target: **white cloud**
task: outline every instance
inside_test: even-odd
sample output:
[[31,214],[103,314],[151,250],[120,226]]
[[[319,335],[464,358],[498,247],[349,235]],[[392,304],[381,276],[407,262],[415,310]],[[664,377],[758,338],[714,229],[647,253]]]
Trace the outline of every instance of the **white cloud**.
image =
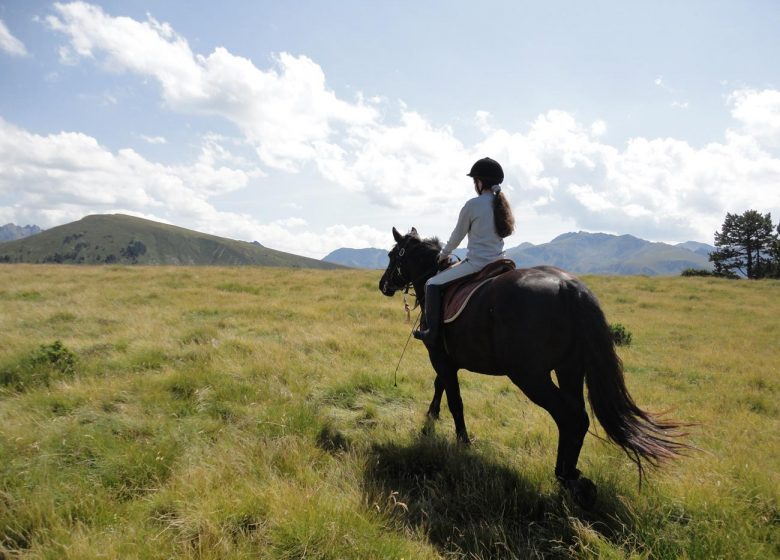
[[375,118],[377,111],[359,99],[355,104],[340,100],[325,86],[325,77],[320,67],[307,57],[282,53],[275,58],[276,68],[265,71],[257,68],[249,59],[233,55],[221,46],[206,56],[192,53],[187,41],[169,26],[150,17],[144,23],[125,17],[110,17],[100,7],[80,2],[53,5],[58,14],[47,17],[49,27],[67,35],[70,41],[65,58],[69,63],[76,57],[96,59],[113,71],[126,71],[153,78],[160,84],[164,100],[173,110],[221,116],[233,122],[255,147],[259,157],[266,165],[293,171],[328,147],[336,126],[365,124]]
[[605,133],[607,129],[607,125],[605,121],[601,120],[597,120],[592,123],[590,129],[591,134],[595,137],[601,136]]
[[0,49],[13,56],[27,56],[28,52],[23,42],[12,35],[3,20],[0,20]]
[[[45,213],[53,208],[64,207],[74,220],[85,214],[122,208],[164,216],[168,213],[189,220],[198,219],[200,213],[207,210],[209,196],[244,187],[257,170],[231,168],[218,165],[206,146],[196,162],[190,165],[168,166],[148,161],[131,149],[122,149],[114,153],[101,146],[94,138],[83,134],[66,132],[44,136],[33,134],[0,119],[0,194],[13,195],[19,208],[26,214]],[[49,220],[39,225],[48,227],[55,222]]]
[[271,225],[277,225],[288,228],[293,228],[305,226],[309,223],[305,219],[296,217],[284,218],[286,219],[275,220]]
[[[543,207],[546,211],[574,218],[583,229],[631,233],[657,240],[711,239],[727,211],[740,211],[752,207],[776,211],[780,209],[780,160],[764,150],[752,137],[733,133],[727,134],[724,142],[711,144],[698,149],[681,140],[634,138],[620,151],[586,136],[578,125],[550,130],[549,124],[542,122],[541,130],[532,128],[527,137],[537,139],[540,133],[547,139],[531,142],[531,146],[540,146],[536,156],[544,163],[544,170],[530,180],[527,191],[549,193],[549,202]],[[548,186],[538,186],[545,177],[557,179]]]
[[659,75],[654,80],[655,86],[664,91],[668,93],[674,93],[675,90],[670,87],[666,82],[663,77]]
[[774,146],[780,146],[780,91],[768,89],[760,91],[749,89],[740,89],[732,93],[729,97],[729,101],[732,106],[732,116],[742,124],[745,132],[762,140],[767,141]]
[[166,144],[167,142],[166,138],[162,136],[153,136],[141,135],[141,138],[149,144],[158,145]]
[[452,185],[462,185],[468,193],[469,183],[465,176],[472,156],[455,136],[449,127],[436,127],[417,113],[402,109],[400,123],[396,125],[377,123],[353,128],[345,140],[345,148],[320,153],[317,163],[324,177],[353,190],[365,192],[378,204],[407,209],[412,208],[428,209],[451,199]]

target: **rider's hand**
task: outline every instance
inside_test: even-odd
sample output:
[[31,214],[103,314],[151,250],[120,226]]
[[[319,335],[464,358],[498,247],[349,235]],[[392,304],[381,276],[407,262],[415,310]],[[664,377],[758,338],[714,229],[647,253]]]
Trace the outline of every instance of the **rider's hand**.
[[439,253],[438,258],[438,263],[440,264],[449,262],[449,254]]

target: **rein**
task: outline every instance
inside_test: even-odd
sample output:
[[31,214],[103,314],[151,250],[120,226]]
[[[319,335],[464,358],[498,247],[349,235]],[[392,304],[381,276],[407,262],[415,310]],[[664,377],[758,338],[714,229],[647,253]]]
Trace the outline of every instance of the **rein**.
[[[438,272],[438,263],[413,279],[407,280],[401,269],[401,264],[397,261],[406,254],[406,246],[399,248],[397,256],[392,263],[396,276],[406,283],[401,287],[396,287],[396,289],[403,290],[404,296],[404,302],[406,294],[410,294],[410,288],[414,288],[415,284],[424,277],[429,276]],[[406,351],[413,334],[419,323],[422,311],[420,309],[410,331],[394,372],[394,387],[397,387],[397,374]],[[415,291],[411,292],[415,299],[414,309],[418,308],[420,301]]]
[[415,329],[419,323],[422,311],[422,309],[418,314],[413,324],[409,334],[394,372],[394,387],[397,387],[397,373],[399,369],[407,348]]

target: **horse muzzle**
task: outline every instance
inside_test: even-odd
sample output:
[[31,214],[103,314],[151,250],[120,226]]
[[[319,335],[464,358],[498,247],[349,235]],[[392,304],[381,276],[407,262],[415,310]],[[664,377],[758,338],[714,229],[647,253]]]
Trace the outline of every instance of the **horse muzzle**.
[[397,291],[395,287],[391,286],[389,282],[385,280],[380,282],[379,288],[381,293],[386,296],[391,297],[395,294],[396,290]]

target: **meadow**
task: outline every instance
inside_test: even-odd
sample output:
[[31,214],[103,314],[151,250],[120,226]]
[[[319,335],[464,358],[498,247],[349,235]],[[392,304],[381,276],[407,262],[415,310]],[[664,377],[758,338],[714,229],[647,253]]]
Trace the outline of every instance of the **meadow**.
[[512,558],[780,558],[780,404],[780,282],[668,277],[585,277],[612,323],[619,323],[632,333],[632,345],[619,348],[630,392],[641,406],[693,424],[687,441],[699,450],[656,471],[639,487],[636,468],[593,421],[579,466],[599,487],[596,508],[585,512],[561,492],[553,476],[557,432],[546,412],[529,402],[508,380],[461,372],[461,386],[472,447],[457,446],[448,410],[437,423],[426,422],[425,413],[432,394],[432,371],[421,343],[411,341],[394,386],[392,375],[412,325],[406,323],[401,296],[386,299],[376,288],[381,272],[255,268],[27,265],[0,265],[0,559],[33,558],[363,559]]

